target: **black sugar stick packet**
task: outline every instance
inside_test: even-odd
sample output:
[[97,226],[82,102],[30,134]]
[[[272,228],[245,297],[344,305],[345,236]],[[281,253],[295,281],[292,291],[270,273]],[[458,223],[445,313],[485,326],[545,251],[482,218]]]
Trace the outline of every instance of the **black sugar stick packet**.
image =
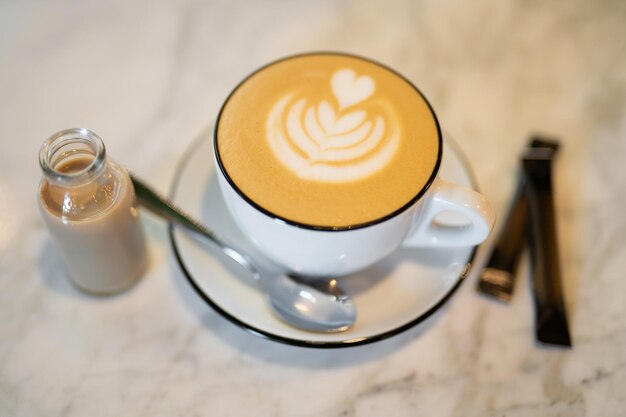
[[531,270],[536,319],[536,339],[544,343],[568,347],[572,346],[563,295],[561,271],[560,267],[552,182],[552,164],[554,152],[546,148],[527,149],[523,159],[523,167],[528,208],[528,226]]
[[[527,203],[524,174],[520,174],[516,191],[510,205],[508,215],[499,235],[486,266],[483,270],[477,288],[479,292],[504,302],[509,302],[513,293],[515,282],[515,274],[520,256],[525,247],[526,242],[527,216]],[[556,153],[559,147],[558,141],[541,137],[532,137],[528,144],[528,148],[544,148]]]

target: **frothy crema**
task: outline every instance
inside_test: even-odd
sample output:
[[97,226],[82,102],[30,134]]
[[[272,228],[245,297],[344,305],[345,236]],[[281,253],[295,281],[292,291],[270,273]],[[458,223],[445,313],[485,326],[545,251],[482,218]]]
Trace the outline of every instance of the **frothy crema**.
[[225,174],[234,187],[260,208],[278,217],[305,225],[324,227],[347,227],[373,221],[397,211],[411,202],[427,184],[439,159],[440,136],[436,120],[428,104],[416,88],[392,70],[367,60],[342,54],[312,54],[292,57],[269,65],[254,73],[238,86],[225,103],[218,119],[216,137],[218,159]]
[[288,93],[277,101],[270,111],[267,122],[266,137],[273,152],[282,163],[300,178],[317,181],[332,182],[342,182],[355,180],[368,176],[380,170],[391,161],[399,146],[399,135],[395,127],[394,115],[385,111],[373,111],[365,106],[376,92],[376,83],[369,75],[356,75],[355,71],[349,68],[342,68],[335,71],[325,87],[333,93],[334,103],[328,100],[313,102],[306,96],[302,97],[296,93]]

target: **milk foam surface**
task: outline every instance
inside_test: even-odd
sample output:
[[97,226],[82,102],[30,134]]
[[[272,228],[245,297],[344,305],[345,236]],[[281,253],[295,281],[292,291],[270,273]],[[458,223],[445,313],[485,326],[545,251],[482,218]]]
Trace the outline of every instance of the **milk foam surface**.
[[234,90],[222,108],[216,127],[216,147],[221,165],[232,184],[254,204],[277,217],[307,225],[333,228],[351,226],[373,221],[390,214],[411,202],[427,184],[437,164],[440,150],[439,130],[432,110],[417,89],[392,70],[367,60],[340,54],[312,54],[292,57],[269,65],[251,75]]

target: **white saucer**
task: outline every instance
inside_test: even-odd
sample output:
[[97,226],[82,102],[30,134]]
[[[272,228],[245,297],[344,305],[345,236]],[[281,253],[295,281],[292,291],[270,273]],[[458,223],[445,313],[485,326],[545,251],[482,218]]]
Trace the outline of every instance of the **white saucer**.
[[[274,314],[261,291],[252,280],[240,271],[240,267],[231,265],[208,244],[204,244],[177,228],[170,227],[170,237],[174,253],[184,273],[193,287],[203,299],[221,315],[256,335],[284,343],[313,347],[344,347],[369,343],[390,337],[416,325],[442,306],[461,284],[468,272],[475,253],[475,247],[440,250],[419,250],[402,248],[377,264],[355,275],[339,278],[341,284],[352,297],[357,309],[357,320],[352,329],[339,333],[314,333],[295,328],[284,322]],[[179,165],[171,194],[176,203],[226,239],[254,256],[255,250],[235,225],[224,204],[216,182],[213,158],[212,129],[208,129],[194,142]],[[457,145],[446,137],[440,177],[476,189],[469,167]]]

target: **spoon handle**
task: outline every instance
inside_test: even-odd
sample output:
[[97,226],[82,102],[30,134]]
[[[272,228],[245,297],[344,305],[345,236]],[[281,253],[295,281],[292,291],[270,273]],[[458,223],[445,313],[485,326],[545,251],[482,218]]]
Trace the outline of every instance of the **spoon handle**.
[[177,206],[169,199],[161,195],[137,177],[130,173],[130,177],[134,187],[136,196],[141,206],[146,208],[157,215],[205,238],[218,247],[227,256],[247,269],[255,280],[259,280],[259,272],[247,256],[225,242],[205,226],[196,220],[182,209]]
[[217,235],[202,224],[197,221],[167,198],[161,195],[141,180],[131,173],[130,177],[134,187],[136,196],[141,205],[160,217],[175,223],[201,235],[208,239],[222,248],[228,247]]

